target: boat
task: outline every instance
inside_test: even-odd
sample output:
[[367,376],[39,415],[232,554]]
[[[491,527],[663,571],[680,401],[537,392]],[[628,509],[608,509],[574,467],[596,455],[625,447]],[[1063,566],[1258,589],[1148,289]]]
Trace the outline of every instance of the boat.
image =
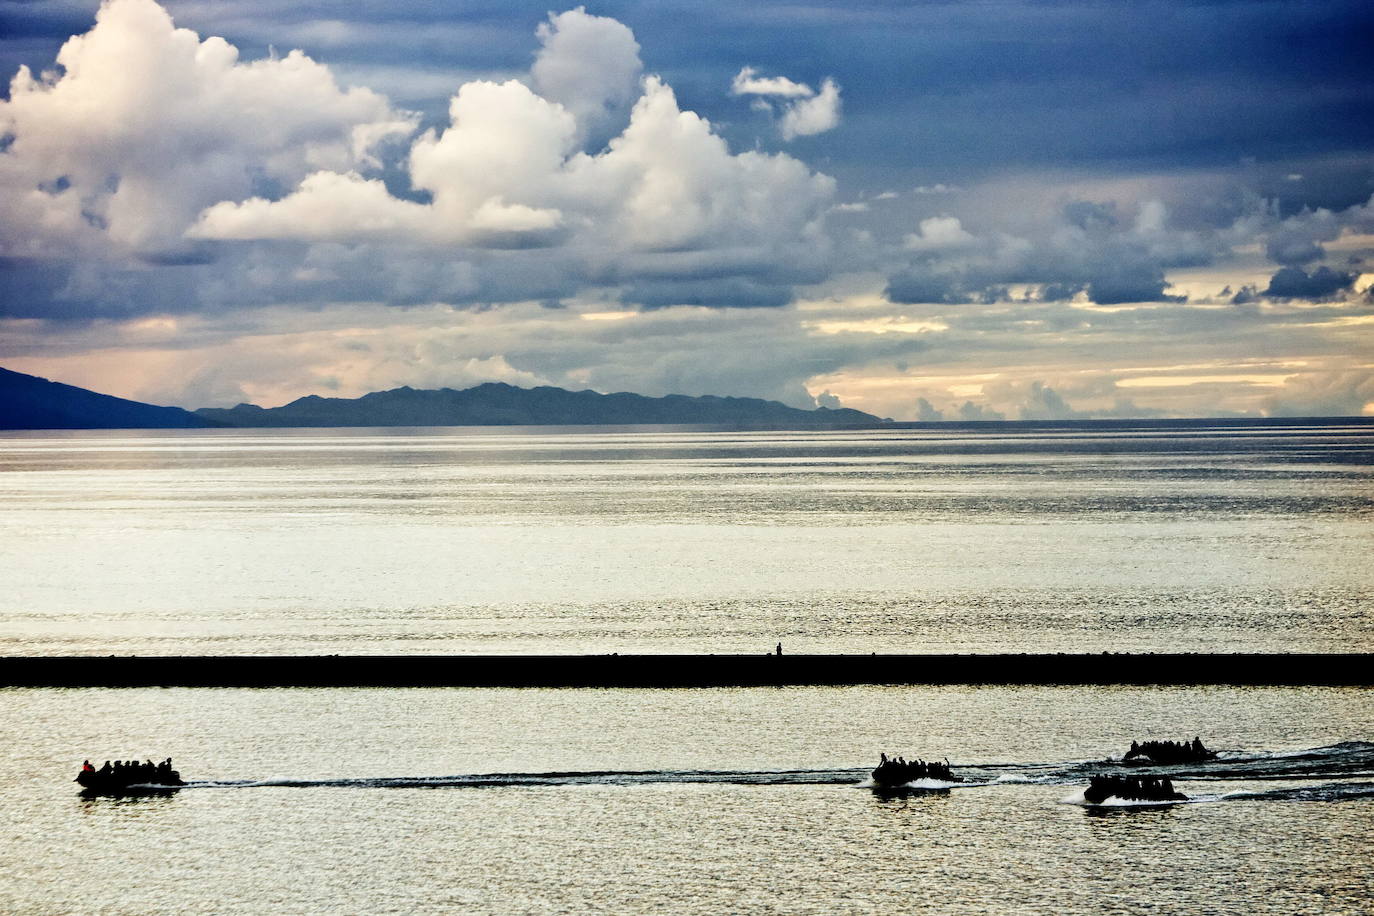
[[1111,799],[1128,802],[1163,804],[1170,804],[1189,800],[1187,795],[1175,790],[1169,778],[1140,777],[1109,775],[1090,776],[1090,783],[1083,793],[1084,801],[1091,805],[1101,805]]
[[75,780],[83,789],[83,794],[100,795],[154,793],[174,791],[186,785],[178,771],[172,768],[171,759],[167,758],[160,763],[129,761],[107,761],[98,770],[88,760],[84,762]]
[[1195,737],[1192,742],[1184,741],[1179,742],[1171,741],[1148,740],[1143,742],[1133,741],[1129,750],[1122,758],[1122,762],[1138,765],[1171,765],[1203,762],[1216,759],[1218,753],[1205,747],[1199,738]]
[[952,773],[947,760],[943,763],[937,761],[907,760],[901,757],[889,758],[885,753],[880,755],[880,764],[870,773],[875,786],[882,788],[900,788],[919,780],[932,780],[951,783],[963,782],[962,778]]

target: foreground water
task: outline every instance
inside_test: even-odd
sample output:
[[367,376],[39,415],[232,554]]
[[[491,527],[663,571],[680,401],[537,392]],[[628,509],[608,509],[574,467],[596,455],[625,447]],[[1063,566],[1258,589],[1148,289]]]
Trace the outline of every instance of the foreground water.
[[[746,690],[0,690],[0,798],[8,826],[0,834],[0,911],[19,913],[870,913],[1363,913],[1374,898],[1374,718],[1365,691],[1328,689],[950,688]],[[1166,809],[1096,810],[1069,804],[1096,760],[1121,754],[1132,738],[1196,735],[1225,752],[1217,763],[1174,769],[1175,784],[1196,801]],[[70,779],[83,757],[170,755],[193,785],[167,798],[81,799]],[[944,794],[889,795],[861,787],[878,750],[949,759],[971,784]]]
[[[729,690],[0,690],[0,911],[20,913],[1029,913],[1314,914],[1366,912],[1374,893],[1374,714],[1364,689],[851,688]],[[1366,425],[1308,428],[808,433],[587,430],[434,430],[21,434],[0,437],[0,654],[552,652],[754,652],[784,641],[790,652],[1055,651],[1368,651],[1373,643],[1371,530],[1374,436]],[[1196,736],[1225,751],[1218,763],[1171,771],[1190,803],[1163,809],[1092,810],[1072,803],[1099,761],[1137,739]],[[81,799],[71,779],[80,760],[172,755],[191,785],[167,797]],[[880,751],[950,760],[969,783],[946,793],[895,795],[863,787]]]
[[780,640],[796,652],[1367,651],[1374,645],[1374,526],[1374,426],[1336,423],[1309,427],[919,431],[747,433],[627,429],[304,430],[7,434],[0,438],[0,654],[144,654],[726,652],[765,651]]

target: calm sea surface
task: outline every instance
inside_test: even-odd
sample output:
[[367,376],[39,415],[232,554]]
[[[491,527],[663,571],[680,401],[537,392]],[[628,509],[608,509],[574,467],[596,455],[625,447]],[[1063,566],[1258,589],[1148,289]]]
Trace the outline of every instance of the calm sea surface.
[[[1367,914],[1374,894],[1374,743],[1374,716],[1364,691],[1325,689],[864,688],[762,690],[0,690],[0,911],[8,913],[773,913]],[[1200,735],[1225,752],[1221,762],[1173,771],[1175,785],[1195,801],[1165,809],[1091,809],[1068,803],[1086,782],[1084,761],[1122,753],[1133,737]],[[169,755],[192,785],[167,798],[81,799],[70,779],[82,757]],[[949,759],[971,784],[943,793],[885,796],[861,785],[879,750]]]
[[757,433],[453,429],[11,434],[0,437],[0,654],[127,654],[764,652],[779,640],[796,652],[1070,651],[1367,651],[1374,647],[1374,426],[1108,431]]
[[[861,687],[733,690],[0,690],[0,913],[941,913],[1367,914],[1374,886],[1374,703],[1359,689]],[[22,434],[0,436],[0,654],[583,652],[764,652],[780,639],[791,652],[1054,651],[1372,651],[1374,430],[1327,427],[1232,430],[788,433],[443,430]],[[1191,802],[1167,808],[1089,809],[1075,803],[1087,777],[1136,739],[1197,736],[1223,751],[1220,761],[1167,771]],[[82,799],[70,780],[81,760],[171,755],[190,785],[171,796]],[[967,782],[946,792],[888,795],[864,786],[879,751],[949,760]]]

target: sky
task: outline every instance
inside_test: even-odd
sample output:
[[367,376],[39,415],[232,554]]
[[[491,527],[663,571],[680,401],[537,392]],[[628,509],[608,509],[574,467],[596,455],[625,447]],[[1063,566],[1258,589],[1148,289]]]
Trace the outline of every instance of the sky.
[[488,381],[642,393],[765,397],[801,407],[844,405],[899,420],[1374,414],[1374,4],[1323,0],[878,2],[619,2],[564,8],[520,2],[269,0],[0,0],[0,366],[112,394],[181,407],[281,404],[307,394],[347,397],[400,386],[462,388]]

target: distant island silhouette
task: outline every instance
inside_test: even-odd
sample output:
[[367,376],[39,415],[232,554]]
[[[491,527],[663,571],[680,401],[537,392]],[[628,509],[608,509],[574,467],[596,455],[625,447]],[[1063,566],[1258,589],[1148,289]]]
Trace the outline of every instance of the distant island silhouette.
[[157,406],[107,395],[0,368],[0,429],[158,429],[201,428],[217,425],[180,408]]
[[281,428],[474,426],[685,425],[742,429],[830,429],[883,427],[889,429],[1148,429],[1281,426],[1374,425],[1374,417],[1262,417],[943,421],[894,421],[849,408],[799,409],[774,401],[755,398],[675,395],[652,397],[631,393],[604,394],[590,390],[574,391],[548,386],[527,389],[493,381],[462,390],[397,388],[351,399],[306,396],[274,409],[243,403],[231,408],[203,408],[193,411],[128,400],[0,368],[0,430],[89,429]]
[[778,402],[753,398],[675,395],[652,397],[629,393],[602,394],[591,390],[571,391],[555,387],[520,388],[504,383],[486,383],[463,390],[450,389],[424,390],[405,387],[372,393],[353,399],[306,396],[275,409],[242,404],[230,409],[202,408],[194,413],[216,425],[241,427],[498,426],[525,425],[628,425],[633,424],[694,425],[721,425],[772,428],[827,428],[869,426],[885,422],[876,416],[848,408],[797,409]]
[[554,387],[521,388],[502,383],[487,383],[466,389],[419,390],[406,387],[372,393],[353,399],[307,396],[273,409],[243,403],[231,408],[203,408],[193,412],[174,407],[162,407],[116,397],[0,368],[0,429],[235,428],[571,425],[698,425],[785,429],[868,427],[886,422],[874,415],[847,408],[798,409],[775,401],[752,398],[674,395],[654,398],[630,393],[602,394],[591,390],[571,391]]

